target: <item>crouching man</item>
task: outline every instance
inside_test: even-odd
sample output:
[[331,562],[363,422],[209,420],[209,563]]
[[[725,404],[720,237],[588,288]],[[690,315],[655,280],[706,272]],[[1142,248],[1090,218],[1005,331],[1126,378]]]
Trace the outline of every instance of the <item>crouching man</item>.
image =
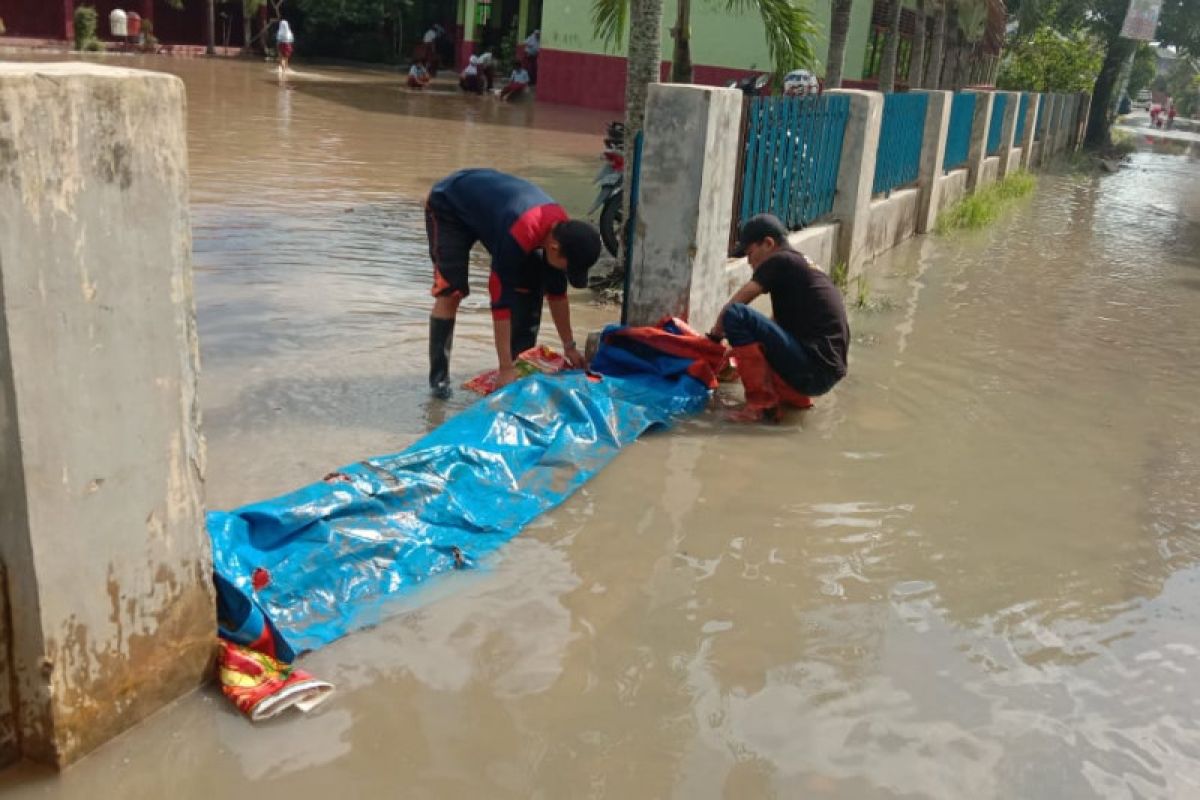
[[[730,416],[737,421],[777,420],[781,403],[804,407],[811,405],[808,397],[824,394],[846,375],[850,334],[842,295],[829,278],[787,242],[787,230],[778,218],[765,213],[751,218],[742,225],[735,255],[746,257],[754,275],[725,305],[708,337],[729,341],[745,391],[745,406]],[[748,304],[765,292],[771,296],[772,319],[754,310]]]

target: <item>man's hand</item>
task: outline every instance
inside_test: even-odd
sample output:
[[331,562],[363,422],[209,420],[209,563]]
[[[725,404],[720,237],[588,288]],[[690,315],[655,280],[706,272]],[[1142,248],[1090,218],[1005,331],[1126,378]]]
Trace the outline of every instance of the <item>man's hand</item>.
[[579,369],[586,368],[587,364],[584,355],[575,347],[573,346],[565,349],[564,356],[572,368]]
[[496,388],[498,389],[515,381],[520,377],[515,365],[510,364],[506,366],[500,366],[498,370]]

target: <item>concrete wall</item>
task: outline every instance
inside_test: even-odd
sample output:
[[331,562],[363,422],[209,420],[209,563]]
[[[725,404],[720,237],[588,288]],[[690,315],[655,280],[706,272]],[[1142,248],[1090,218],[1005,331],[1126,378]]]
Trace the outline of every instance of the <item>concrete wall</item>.
[[[736,160],[740,145],[735,134],[740,101],[717,100],[716,93],[733,91],[691,86],[659,85],[651,87],[642,170],[642,191],[628,306],[630,323],[648,325],[668,313],[687,317],[696,327],[707,327],[733,290],[750,278],[746,263],[725,260]],[[844,261],[850,278],[861,272],[872,259],[909,237],[933,229],[938,213],[1015,169],[1040,166],[1055,143],[1071,140],[1073,134],[1053,130],[1066,109],[1062,96],[1048,96],[1042,120],[1037,113],[1039,95],[1031,94],[1020,142],[1015,138],[1021,94],[1009,92],[1001,125],[1001,155],[986,156],[985,148],[996,93],[978,91],[967,164],[946,174],[942,168],[952,98],[949,92],[930,91],[917,185],[874,201],[871,195],[883,110],[883,95],[872,91],[838,90],[828,94],[848,96],[850,104],[833,207],[826,222],[793,234],[800,247],[825,267]],[[1046,124],[1042,147],[1033,141],[1034,133]],[[1075,109],[1086,105],[1086,97],[1073,96]]]
[[870,207],[870,219],[867,232],[866,257],[871,259],[899,244],[915,234],[919,205],[920,191],[914,187],[893,192],[889,197],[872,201]]
[[985,159],[982,164],[979,179],[974,191],[977,191],[993,183],[998,179],[999,165],[1000,160],[998,156],[992,156]]
[[73,63],[0,65],[0,304],[0,561],[5,567],[11,628],[7,723],[0,717],[8,751],[62,766],[201,682],[209,671],[215,632],[210,551],[202,513],[203,452],[196,392],[198,363],[192,295],[183,83],[166,74]]
[[939,192],[940,204],[938,210],[939,212],[962,200],[968,194],[967,185],[968,171],[964,168],[955,170],[939,179]]
[[[789,237],[790,245],[801,252],[815,265],[828,274],[836,262],[836,251],[838,236],[838,225],[833,223],[820,225],[794,232]],[[752,272],[745,258],[727,260],[722,281],[722,285],[726,299],[751,278]]]

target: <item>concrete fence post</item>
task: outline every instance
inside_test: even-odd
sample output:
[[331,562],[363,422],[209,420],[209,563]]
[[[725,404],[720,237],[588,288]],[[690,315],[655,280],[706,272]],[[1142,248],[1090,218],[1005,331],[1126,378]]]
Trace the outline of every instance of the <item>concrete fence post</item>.
[[1032,153],[1035,144],[1036,128],[1038,122],[1037,113],[1041,95],[1037,93],[1028,93],[1029,101],[1026,108],[1023,135],[1020,145],[1022,149],[1019,166],[1024,169],[1032,169],[1036,163]]
[[933,90],[915,90],[928,94],[928,101],[918,178],[919,197],[916,224],[916,233],[926,233],[934,228],[939,204],[938,194],[945,154],[953,96],[953,92]]
[[1015,164],[1012,158],[1017,117],[1019,113],[1020,100],[1021,94],[1017,92],[1006,92],[1007,97],[1001,133],[1001,145],[997,175],[998,179],[1002,179],[1014,169]]
[[723,274],[728,252],[743,97],[739,90],[692,85],[652,84],[649,90],[644,132],[638,217],[626,308],[628,325],[650,325],[666,314],[683,317],[702,330],[712,325],[726,298]]
[[976,100],[972,124],[968,163],[967,193],[974,193],[978,187],[987,155],[987,142],[994,99],[993,92],[974,92]]
[[1075,128],[1074,149],[1077,151],[1081,149],[1085,138],[1088,118],[1090,114],[1091,100],[1091,93],[1082,91],[1079,95],[1079,111]]
[[837,89],[826,93],[832,95],[845,95],[849,97],[850,105],[843,141],[842,153],[833,208],[833,218],[839,222],[837,259],[845,262],[850,276],[856,276],[867,256],[867,235],[870,223],[870,208],[883,108],[883,95],[873,91]]
[[10,715],[0,720],[1,755],[66,764],[202,682],[209,674],[216,639],[210,544],[204,525],[202,497],[203,454],[196,390],[198,361],[191,278],[184,83],[167,74],[75,63],[0,63],[0,355],[0,561],[6,575],[8,617],[0,622],[7,652],[0,655]]

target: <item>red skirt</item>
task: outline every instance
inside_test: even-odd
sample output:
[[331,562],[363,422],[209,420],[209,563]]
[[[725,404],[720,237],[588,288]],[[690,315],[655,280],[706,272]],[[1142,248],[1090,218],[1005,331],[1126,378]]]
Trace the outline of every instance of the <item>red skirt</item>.
[[280,57],[286,59],[290,59],[293,53],[294,43],[278,43],[278,52]]

